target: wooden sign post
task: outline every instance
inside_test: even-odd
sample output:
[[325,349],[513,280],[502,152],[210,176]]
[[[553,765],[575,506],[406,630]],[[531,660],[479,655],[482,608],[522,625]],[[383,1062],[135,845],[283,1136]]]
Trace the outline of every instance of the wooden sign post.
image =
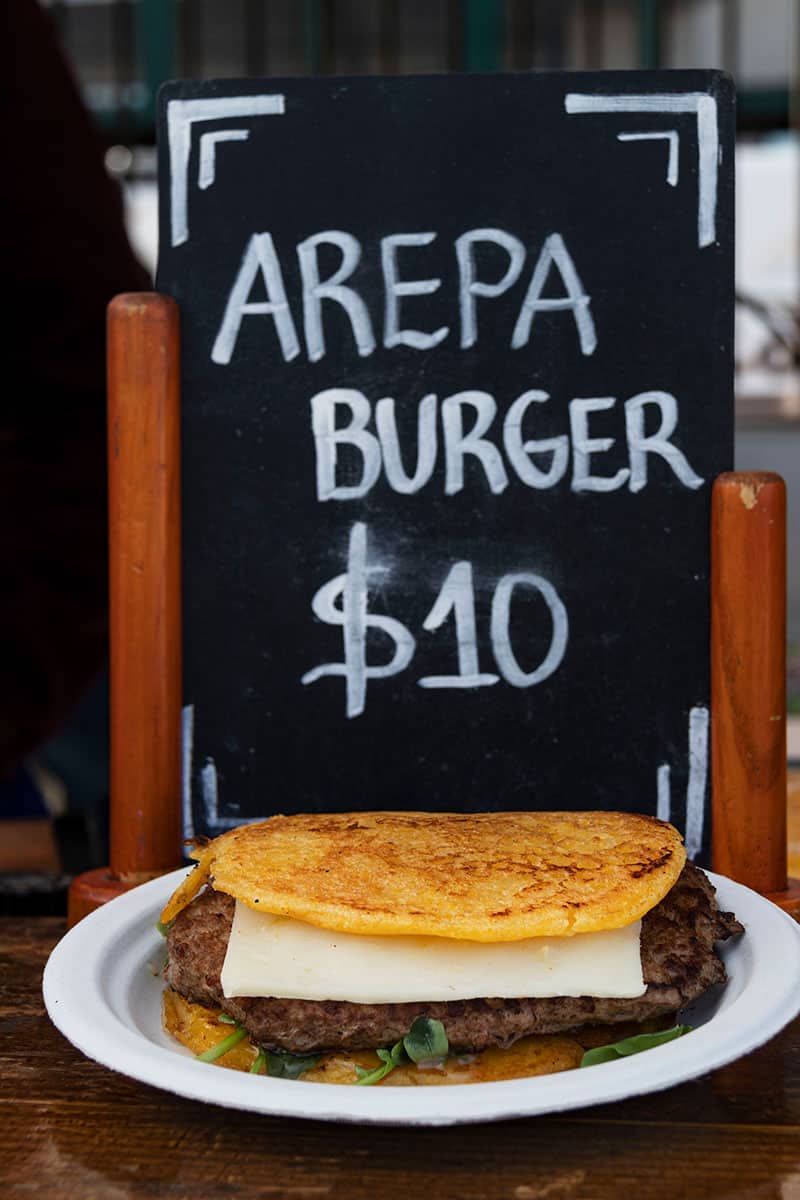
[[149,293],[117,296],[110,306],[108,316],[108,477],[109,485],[111,696],[110,867],[86,873],[74,880],[69,897],[69,924],[120,892],[181,864],[181,622],[179,317],[176,304],[167,297]]
[[766,472],[729,472],[715,481],[712,503],[711,652],[712,685],[712,862],[715,870],[766,894],[793,914],[800,914],[800,881],[787,879],[786,647],[786,499],[784,482],[778,475]]

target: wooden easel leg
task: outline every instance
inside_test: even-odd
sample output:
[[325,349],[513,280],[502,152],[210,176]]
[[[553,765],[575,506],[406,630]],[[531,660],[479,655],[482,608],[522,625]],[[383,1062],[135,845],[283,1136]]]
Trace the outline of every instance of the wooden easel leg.
[[108,309],[108,431],[111,689],[110,867],[78,876],[71,886],[69,901],[70,925],[123,890],[181,865],[181,720],[180,465],[179,321],[177,305],[169,298],[153,292],[115,296]]
[[800,921],[800,880],[793,878],[789,878],[785,889],[770,893],[765,893],[766,898],[785,910],[798,921]]
[[136,885],[133,883],[127,884],[117,877],[112,875],[109,868],[100,868],[80,874],[73,881],[69,889],[68,902],[67,923],[70,928],[92,911]]
[[800,881],[787,879],[787,795],[785,658],[786,652],[786,498],[784,481],[774,473],[728,472],[716,479],[712,494],[711,561],[712,863],[714,870],[755,889],[800,919]]

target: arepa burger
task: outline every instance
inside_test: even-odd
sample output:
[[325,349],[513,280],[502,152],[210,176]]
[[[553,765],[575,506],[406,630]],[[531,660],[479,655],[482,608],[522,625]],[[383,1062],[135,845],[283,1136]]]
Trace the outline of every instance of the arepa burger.
[[325,1052],[354,1052],[358,1083],[366,1080],[362,1052],[380,1052],[379,1076],[416,1055],[414,1038],[450,1055],[468,1056],[515,1046],[523,1039],[603,1027],[607,1043],[621,1030],[656,1028],[727,976],[714,944],[743,931],[733,915],[719,911],[713,888],[703,872],[687,861],[680,835],[671,825],[650,817],[619,813],[449,813],[371,812],[288,816],[236,828],[192,852],[198,864],[173,895],[160,916],[168,941],[166,1026],[192,1049],[230,1043],[244,1042],[250,1057],[232,1065],[260,1064],[278,1054],[281,1062],[315,1066]]

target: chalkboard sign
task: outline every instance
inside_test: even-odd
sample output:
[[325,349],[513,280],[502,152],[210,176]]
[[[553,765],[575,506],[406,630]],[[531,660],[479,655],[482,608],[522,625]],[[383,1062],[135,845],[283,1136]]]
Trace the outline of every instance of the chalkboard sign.
[[169,83],[160,97],[161,251],[157,286],[180,305],[182,328],[185,678],[184,753],[186,826],[206,833],[275,812],[377,808],[465,810],[603,807],[659,813],[685,829],[690,853],[704,855],[707,843],[709,700],[709,507],[713,477],[732,466],[733,90],[715,71],[394,78],[249,80]]

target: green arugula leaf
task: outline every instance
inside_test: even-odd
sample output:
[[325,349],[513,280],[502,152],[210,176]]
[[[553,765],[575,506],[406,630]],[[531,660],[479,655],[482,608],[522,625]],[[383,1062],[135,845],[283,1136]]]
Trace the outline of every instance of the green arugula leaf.
[[355,1085],[371,1085],[380,1081],[394,1069],[395,1064],[390,1061],[383,1064],[383,1065],[370,1071],[356,1064],[356,1070],[358,1077],[355,1082]]
[[390,1060],[394,1066],[399,1066],[408,1059],[402,1041],[398,1041],[391,1049],[389,1052]]
[[597,1047],[589,1050],[583,1055],[580,1066],[585,1067],[611,1061],[645,1051],[682,1036],[692,1031],[692,1027],[687,1025],[677,1025],[669,1029],[655,1033],[635,1035],[613,1044]]
[[407,1061],[407,1057],[402,1040],[396,1043],[391,1049],[376,1049],[376,1054],[382,1061],[382,1066],[369,1070],[356,1064],[357,1079],[354,1085],[370,1085],[378,1082],[398,1066]]
[[297,1079],[305,1072],[317,1064],[321,1058],[321,1054],[296,1055],[286,1051],[274,1051],[264,1050],[263,1054],[266,1062],[266,1073],[270,1076],[278,1078]]
[[200,1061],[209,1063],[215,1061],[234,1047],[247,1036],[247,1031],[245,1027],[237,1024],[235,1030],[219,1042],[204,1052],[195,1057]]
[[155,928],[163,938],[166,938],[174,922],[174,920],[164,925],[160,920],[156,922]]
[[389,1049],[383,1048],[375,1050],[377,1055],[381,1060],[382,1066],[370,1070],[356,1064],[356,1085],[368,1086],[379,1082],[384,1078],[396,1067],[409,1062],[417,1063],[446,1058],[449,1051],[449,1043],[442,1022],[428,1017],[418,1017],[412,1024],[408,1034]]
[[445,1058],[449,1050],[449,1043],[442,1021],[425,1017],[418,1017],[412,1024],[408,1033],[403,1039],[403,1046],[409,1058],[416,1063]]

